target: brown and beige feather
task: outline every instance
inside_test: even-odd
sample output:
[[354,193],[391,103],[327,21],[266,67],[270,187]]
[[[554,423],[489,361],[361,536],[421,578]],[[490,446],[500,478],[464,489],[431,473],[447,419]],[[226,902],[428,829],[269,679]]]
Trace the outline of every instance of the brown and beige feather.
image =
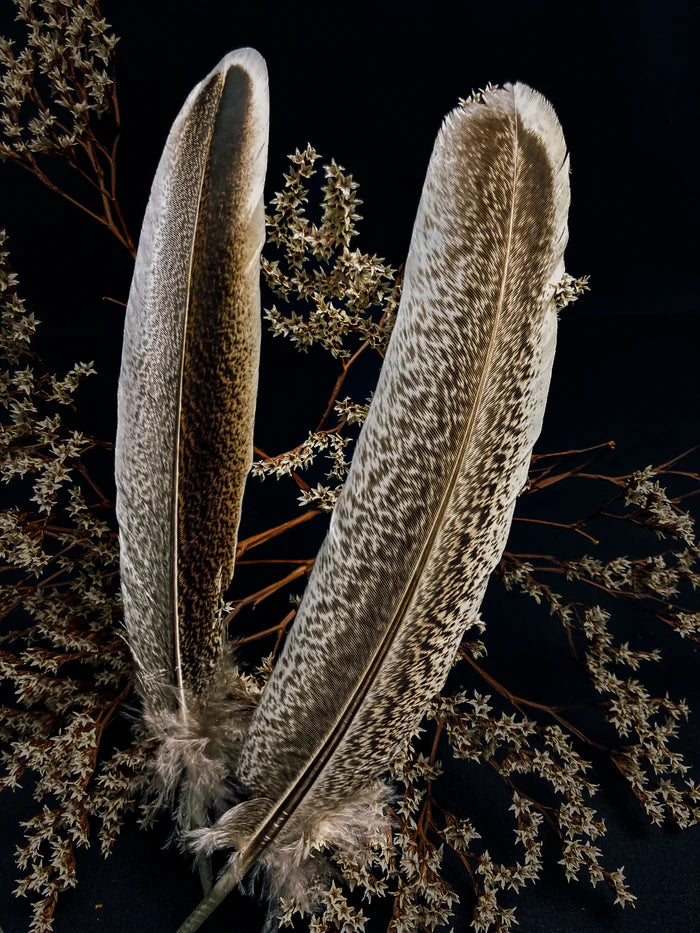
[[268,127],[267,73],[263,59],[252,49],[231,52],[190,94],[169,134],[153,184],[143,224],[126,316],[119,393],[116,474],[124,620],[147,725],[158,746],[156,769],[167,797],[183,778],[191,792],[180,800],[180,825],[200,824],[207,801],[218,793],[226,774],[224,749],[241,733],[240,710],[226,699],[227,671],[219,609],[222,596],[232,577],[243,489],[251,462],[260,337],[259,257],[264,238],[263,188],[266,166]]
[[562,277],[569,201],[568,160],[562,132],[551,105],[538,93],[519,83],[491,91],[448,115],[436,141],[414,227],[400,308],[377,388],[351,466],[289,638],[244,739],[236,775],[250,791],[250,799],[227,812],[213,827],[194,833],[194,846],[205,853],[227,845],[237,850],[226,873],[179,931],[193,932],[228,890],[258,861],[267,866],[278,889],[299,897],[315,870],[315,855],[322,846],[359,847],[376,828],[387,791],[377,780],[445,680],[464,632],[476,621],[488,581],[504,550],[517,496],[525,482],[532,449],[541,427],[553,360],[557,326],[553,287]]

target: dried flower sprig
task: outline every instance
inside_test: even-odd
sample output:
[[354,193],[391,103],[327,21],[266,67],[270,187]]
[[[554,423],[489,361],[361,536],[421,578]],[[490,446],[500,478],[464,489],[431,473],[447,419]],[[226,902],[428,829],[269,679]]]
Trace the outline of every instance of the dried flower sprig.
[[291,165],[283,190],[274,195],[270,203],[275,210],[267,219],[267,243],[281,251],[279,258],[263,258],[264,279],[274,294],[287,303],[294,300],[295,309],[286,314],[274,306],[264,312],[274,335],[289,337],[295,346],[304,350],[316,343],[348,365],[353,356],[369,347],[382,351],[388,342],[400,296],[400,279],[394,269],[376,256],[350,250],[349,243],[357,231],[354,223],[361,218],[355,209],[362,203],[356,196],[357,183],[335,161],[323,166],[326,182],[323,187],[319,223],[310,222],[305,213],[309,198],[309,181],[315,174],[318,154],[309,144],[303,152],[297,151],[290,157]]
[[[135,248],[117,200],[116,158],[120,119],[112,65],[117,38],[102,16],[98,0],[13,0],[17,10],[17,18],[25,27],[25,44],[16,52],[13,41],[0,37],[0,160],[7,160],[28,171],[45,185],[102,224],[135,256]],[[46,163],[50,158],[59,159],[81,180],[78,192],[69,192],[52,178]],[[115,124],[115,135],[109,144],[102,143],[97,133],[97,122],[111,113]]]
[[564,273],[563,277],[555,287],[554,294],[556,308],[560,310],[575,301],[589,290],[589,276],[575,278],[567,273]]
[[0,554],[5,570],[0,591],[0,615],[17,619],[18,627],[0,638],[0,676],[15,693],[17,707],[0,709],[0,729],[4,745],[0,788],[16,789],[24,777],[31,774],[38,813],[24,824],[25,842],[15,853],[21,875],[15,893],[34,897],[31,933],[50,932],[59,892],[76,884],[74,849],[88,844],[91,816],[102,822],[99,837],[103,851],[109,851],[126,812],[136,807],[144,780],[147,757],[143,742],[102,761],[97,759],[103,735],[130,692],[130,662],[116,625],[120,617],[117,536],[113,529],[112,506],[91,477],[84,463],[87,454],[110,447],[67,427],[63,410],[72,411],[78,385],[94,371],[91,364],[76,364],[63,379],[45,371],[30,344],[37,323],[17,293],[17,278],[9,269],[4,230],[0,232],[0,355],[4,366],[0,389],[0,477],[12,487],[15,506],[0,513]]

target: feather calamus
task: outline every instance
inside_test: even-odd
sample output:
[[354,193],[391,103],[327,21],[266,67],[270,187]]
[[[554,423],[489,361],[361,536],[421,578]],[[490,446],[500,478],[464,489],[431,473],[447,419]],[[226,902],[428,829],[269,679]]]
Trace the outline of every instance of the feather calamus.
[[146,724],[156,744],[156,774],[165,800],[179,790],[178,821],[182,829],[201,824],[206,808],[220,793],[229,768],[227,751],[242,729],[237,706],[226,696],[228,671],[219,616],[220,600],[232,577],[243,488],[251,463],[260,338],[259,258],[264,238],[263,187],[267,161],[268,109],[267,73],[263,59],[252,48],[231,52],[189,95],[170,132],[156,173],[143,223],[126,316],[119,390],[116,473],[124,618]]
[[480,99],[451,111],[440,130],[429,165],[411,241],[400,308],[369,414],[292,630],[243,741],[237,775],[252,797],[226,813],[213,827],[194,833],[195,845],[204,853],[226,845],[237,850],[226,873],[179,931],[191,933],[238,880],[258,861],[266,865],[278,889],[298,894],[315,870],[315,852],[325,844],[358,848],[375,828],[386,791],[377,780],[444,682],[464,632],[477,618],[488,580],[505,547],[517,495],[525,483],[531,452],[541,427],[555,349],[556,321],[553,286],[562,276],[569,201],[568,159],[561,129],[550,103],[528,86],[517,84],[485,92]]

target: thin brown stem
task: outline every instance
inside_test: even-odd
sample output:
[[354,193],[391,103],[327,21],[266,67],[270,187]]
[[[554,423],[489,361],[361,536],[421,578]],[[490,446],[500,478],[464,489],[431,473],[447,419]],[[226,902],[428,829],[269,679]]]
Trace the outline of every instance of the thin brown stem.
[[572,734],[586,744],[603,751],[609,751],[608,747],[600,744],[591,739],[558,713],[554,707],[521,698],[513,694],[503,685],[485,671],[464,649],[460,649],[460,654],[485,681],[512,704],[523,716],[527,715],[521,707],[526,706],[547,713]]
[[538,519],[515,516],[513,520],[519,522],[537,524],[565,529],[569,530],[581,535],[589,540],[596,545],[600,543],[598,539],[578,527],[576,523],[563,523]]
[[32,159],[29,163],[20,160],[18,164],[35,176],[40,181],[53,192],[59,195],[81,210],[93,219],[107,227],[106,219],[97,214],[81,202],[75,199],[52,182]]
[[341,372],[337,379],[323,415],[316,429],[317,433],[322,430],[330,417],[339,394],[350,369],[360,356],[368,347],[369,343],[366,340],[351,357],[342,364]]
[[[578,473],[586,467],[593,463],[615,446],[614,440],[603,444],[595,445],[590,448],[561,452],[561,454],[547,455],[541,455],[545,457],[552,456],[557,458],[543,468],[536,468],[530,478],[526,492],[531,493],[546,487]],[[553,477],[551,475],[554,470],[561,469],[562,466],[581,454],[594,451],[595,455],[579,463],[570,470]],[[533,455],[531,464],[535,464],[537,455]]]
[[237,547],[236,556],[237,560],[247,551],[262,544],[311,519],[322,513],[317,509],[312,509],[302,513],[295,518],[249,537],[239,542]]
[[532,461],[535,462],[540,460],[558,457],[562,458],[597,451],[601,449],[614,449],[616,445],[615,440],[611,440],[602,443],[579,449],[574,449],[543,454],[537,453],[532,455]]
[[103,711],[97,720],[95,724],[97,728],[95,742],[97,752],[103,733],[116,714],[121,704],[131,691],[133,685],[131,681],[128,681],[125,687]]
[[256,641],[273,634],[277,635],[275,646],[273,650],[273,656],[276,655],[281,640],[288,626],[296,614],[297,609],[293,609],[276,625],[241,639],[235,639],[236,646]]
[[85,466],[82,463],[78,465],[77,469],[99,498],[101,505],[111,508],[113,504],[93,479]]
[[237,566],[256,565],[304,565],[308,563],[308,559],[281,559],[249,559],[237,561]]
[[[658,465],[655,469],[656,472],[670,472],[666,469],[680,460],[693,453],[700,450],[700,444],[691,447],[662,464]],[[697,473],[692,475],[697,476]]]
[[293,581],[309,573],[313,564],[313,559],[305,562],[286,575],[282,578],[239,600],[232,611],[228,614],[224,620],[224,625],[228,625],[239,612],[247,606],[251,606],[255,607],[263,601]]

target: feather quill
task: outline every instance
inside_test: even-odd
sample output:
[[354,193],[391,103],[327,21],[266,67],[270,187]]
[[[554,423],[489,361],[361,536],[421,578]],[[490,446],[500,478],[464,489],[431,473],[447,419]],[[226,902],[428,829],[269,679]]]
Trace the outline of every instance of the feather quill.
[[562,278],[569,200],[568,159],[561,129],[550,103],[525,85],[517,84],[494,90],[449,114],[439,133],[427,173],[408,256],[401,304],[376,391],[352,464],[289,637],[243,741],[237,772],[251,798],[224,814],[214,826],[192,834],[201,853],[227,846],[237,849],[226,872],[179,930],[191,933],[252,865],[263,863],[277,891],[302,897],[318,866],[318,850],[329,844],[356,851],[376,831],[387,791],[378,778],[444,682],[465,629],[475,622],[490,575],[505,547],[517,495],[525,483],[531,452],[541,427],[555,349],[556,321],[553,285]]
[[265,62],[253,49],[232,51],[189,95],[170,132],[154,180],[144,220],[126,314],[118,402],[116,476],[124,621],[147,727],[156,744],[156,777],[161,797],[171,803],[178,792],[177,820],[183,829],[202,824],[206,809],[223,791],[229,749],[242,728],[244,707],[226,695],[232,683],[219,617],[221,596],[232,578],[243,488],[251,462],[260,336],[259,258],[264,238],[263,187],[267,160],[268,94]]

